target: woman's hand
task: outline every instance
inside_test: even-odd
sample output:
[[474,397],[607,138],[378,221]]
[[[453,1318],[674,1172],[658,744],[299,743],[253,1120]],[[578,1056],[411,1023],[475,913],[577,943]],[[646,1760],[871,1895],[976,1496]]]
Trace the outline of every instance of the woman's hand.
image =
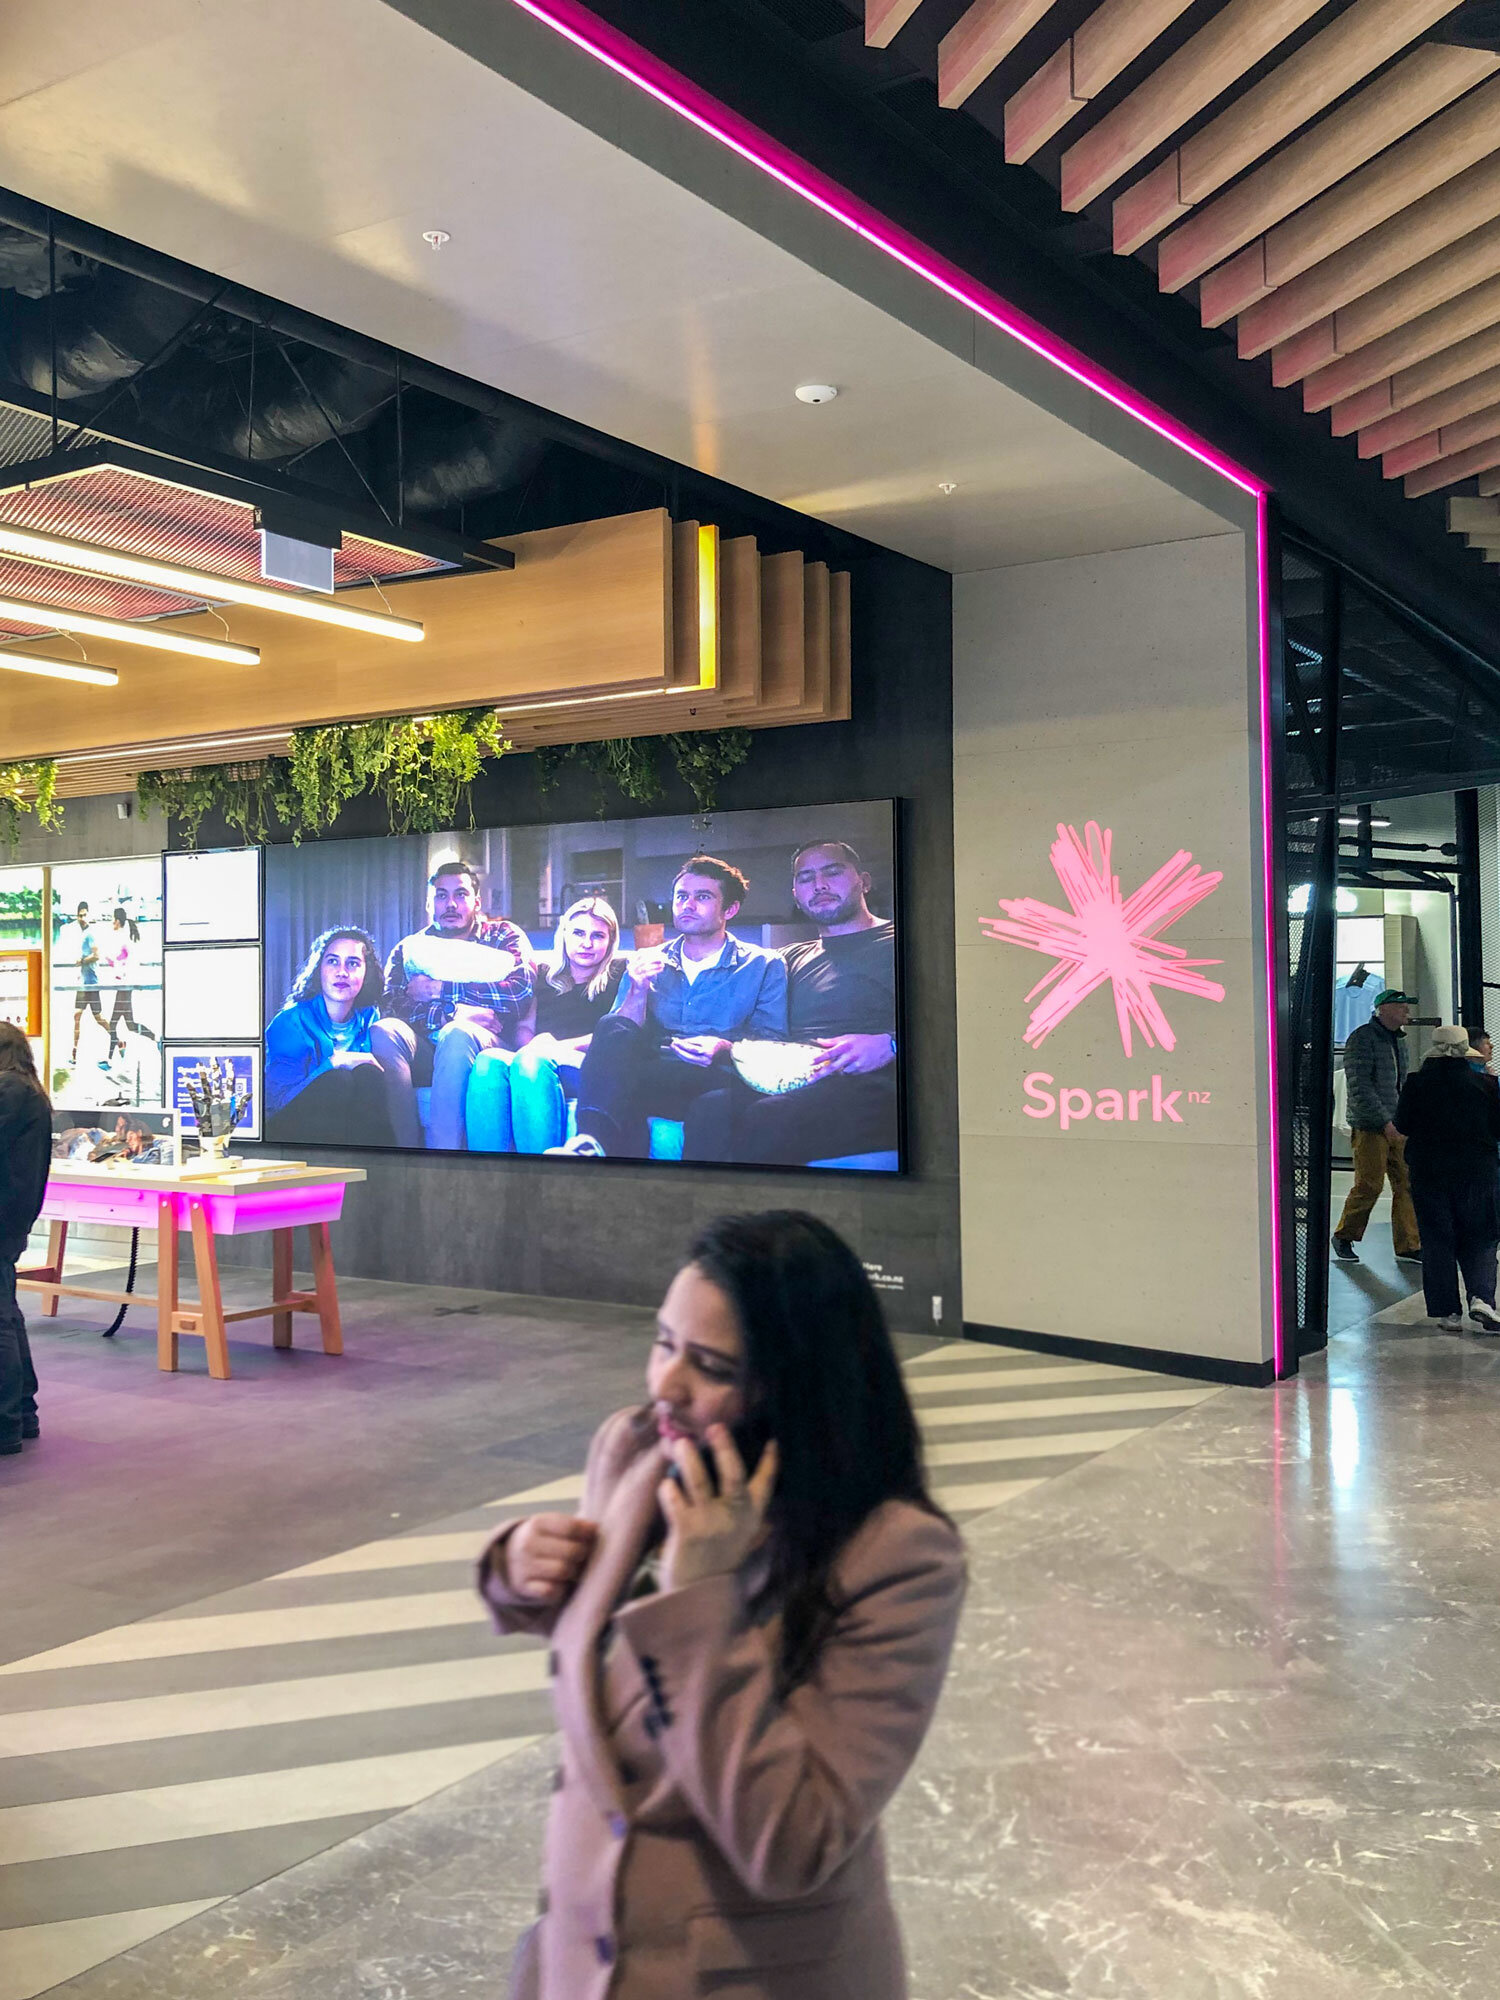
[[672,1456],[683,1481],[681,1487],[669,1476],[660,1486],[658,1497],[669,1528],[661,1565],[661,1589],[667,1591],[737,1570],[762,1536],[766,1511],[775,1486],[778,1460],[775,1441],[767,1442],[753,1474],[749,1476],[727,1427],[716,1425],[706,1433],[718,1473],[720,1490],[715,1494],[701,1454],[689,1439],[677,1440]]
[[329,1057],[330,1067],[335,1069],[355,1067],[374,1064],[378,1067],[378,1060],[372,1052],[364,1052],[335,1049]]
[[515,1594],[540,1604],[560,1604],[577,1584],[597,1541],[597,1529],[594,1523],[564,1514],[541,1514],[527,1519],[491,1553],[490,1571]]

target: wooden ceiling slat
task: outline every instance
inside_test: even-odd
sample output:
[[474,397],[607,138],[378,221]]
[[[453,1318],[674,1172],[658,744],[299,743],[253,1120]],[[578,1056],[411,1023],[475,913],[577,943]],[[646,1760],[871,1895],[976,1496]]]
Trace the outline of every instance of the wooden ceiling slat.
[[1324,0],[1232,0],[1066,152],[1062,162],[1062,206],[1077,212],[1105,191],[1237,81],[1319,11]]
[[1451,531],[1471,533],[1495,531],[1500,537],[1500,507],[1492,500],[1467,496],[1455,496],[1448,501],[1448,525]]
[[1174,230],[1160,244],[1157,281],[1164,292],[1176,292],[1392,146],[1500,68],[1500,55],[1433,43],[1419,48]]
[[1411,272],[1423,270],[1429,260],[1455,245],[1460,246],[1454,266],[1435,266],[1427,275],[1434,287],[1431,303],[1437,303],[1445,271],[1463,269],[1464,244],[1500,217],[1500,154],[1495,154],[1281,288],[1239,316],[1237,327],[1240,354],[1244,359],[1279,345],[1322,319],[1369,297]]
[[1500,327],[1491,328],[1333,405],[1330,423],[1335,435],[1346,435],[1467,380],[1471,376],[1500,366]]
[[939,43],[938,98],[945,108],[959,107],[1050,11],[1057,0],[975,0]]
[[1480,495],[1488,497],[1500,494],[1500,472],[1487,472],[1480,475],[1478,481]]
[[[1461,0],[1356,0],[1356,4],[1326,27],[1113,203],[1114,250],[1119,254],[1131,254],[1310,121],[1459,5]],[[1009,158],[1009,107],[1007,111],[1007,154]]]
[[1096,98],[1190,7],[1192,0],[1104,0],[1034,77],[1007,101],[1005,114],[1006,158],[1015,163],[1029,158],[1089,102]]
[[1378,456],[1412,439],[1452,423],[1500,399],[1500,366],[1473,375],[1453,386],[1367,426],[1360,432],[1358,444],[1360,457]]
[[1430,122],[1320,196],[1201,280],[1200,309],[1204,325],[1219,325],[1426,196],[1500,149],[1500,77],[1493,77]]
[[922,0],[865,0],[865,41],[868,46],[883,48],[888,46],[916,12]]
[[1352,354],[1475,286],[1500,275],[1500,220],[1496,220],[1387,281],[1271,349],[1270,376],[1277,388],[1285,388],[1345,354]]
[[1405,477],[1404,489],[1408,498],[1417,498],[1438,491],[1496,467],[1500,467],[1500,437],[1494,437]]
[[1359,348],[1309,375],[1303,383],[1304,407],[1310,411],[1323,410],[1386,377],[1396,375],[1500,323],[1500,277],[1495,277],[1442,306],[1411,320],[1380,339]]
[[1402,445],[1383,455],[1381,472],[1388,478],[1403,475],[1500,436],[1500,403],[1495,403],[1454,424],[1429,433]]

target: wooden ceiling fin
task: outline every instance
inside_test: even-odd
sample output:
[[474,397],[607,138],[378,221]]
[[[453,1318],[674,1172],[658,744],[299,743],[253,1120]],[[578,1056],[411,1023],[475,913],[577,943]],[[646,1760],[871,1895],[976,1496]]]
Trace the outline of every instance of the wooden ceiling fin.
[[[1247,358],[1298,335],[1303,328],[1358,301],[1361,314],[1382,290],[1410,273],[1419,287],[1433,280],[1433,293],[1427,304],[1439,302],[1439,283],[1446,272],[1470,268],[1479,235],[1500,216],[1500,153],[1496,153],[1242,312],[1236,325],[1240,355]],[[1455,245],[1454,264],[1426,268],[1426,261]],[[1478,282],[1487,272],[1479,270],[1469,282]]]
[[[1352,6],[1188,140],[1152,173],[1123,193],[1114,203],[1114,248],[1118,254],[1131,254],[1310,121],[1457,7],[1461,0],[1358,0]],[[1007,107],[1007,158],[1009,154],[1009,111]],[[1169,180],[1173,199],[1166,198]]]
[[1383,417],[1427,399],[1480,373],[1500,366],[1500,327],[1492,327],[1333,405],[1329,416],[1335,436],[1366,428]]
[[1342,351],[1337,342],[1336,316],[1331,314],[1300,331],[1272,350],[1272,382],[1275,387],[1287,387],[1337,358]]
[[946,108],[958,108],[1051,10],[1057,0],[974,0],[939,44],[938,102]]
[[1500,277],[1495,277],[1447,304],[1419,316],[1381,338],[1357,348],[1309,375],[1304,382],[1304,407],[1310,411],[1325,408],[1387,376],[1396,375],[1500,323]]
[[1324,0],[1229,0],[1226,6],[1065,152],[1062,163],[1062,206],[1071,212],[1084,208],[1217,98],[1319,11]]
[[1336,315],[1339,351],[1347,354],[1445,305],[1454,304],[1475,289],[1500,276],[1500,222],[1500,217],[1437,256],[1423,261],[1405,274],[1341,307]]
[[1360,457],[1377,456],[1407,441],[1440,428],[1500,399],[1500,366],[1469,377],[1455,385],[1369,425],[1360,431],[1358,443]]
[[1466,496],[1455,496],[1448,501],[1448,527],[1450,531],[1470,533],[1500,528],[1500,507],[1491,500]]
[[1454,424],[1428,433],[1394,448],[1382,456],[1382,473],[1388,478],[1406,474],[1500,436],[1500,403],[1493,403]]
[[1477,474],[1500,466],[1500,437],[1495,437],[1439,461],[1435,464],[1407,476],[1403,487],[1408,498],[1417,498],[1461,482]]
[[1045,65],[1007,101],[1005,112],[1006,158],[1012,162],[1024,162],[1059,131],[1079,109],[1094,99],[1191,6],[1193,0],[1104,0]]
[[1500,149],[1500,77],[1491,77],[1441,114],[1293,214],[1200,281],[1200,311],[1205,325],[1217,325],[1245,310],[1264,294],[1248,282],[1240,261],[1260,246],[1264,252],[1263,276],[1269,290],[1285,284]]
[[1478,480],[1479,492],[1481,496],[1492,496],[1500,493],[1500,472],[1487,472],[1481,474]]
[[865,0],[865,42],[869,47],[887,48],[916,12],[922,0]]
[[1414,51],[1175,229],[1160,244],[1157,281],[1164,292],[1176,292],[1393,145],[1500,69],[1500,54],[1430,43]]

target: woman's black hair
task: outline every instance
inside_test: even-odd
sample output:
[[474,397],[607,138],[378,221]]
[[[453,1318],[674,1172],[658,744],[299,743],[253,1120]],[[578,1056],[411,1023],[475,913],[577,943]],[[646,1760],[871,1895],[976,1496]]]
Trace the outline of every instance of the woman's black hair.
[[783,1693],[804,1679],[840,1612],[829,1582],[838,1555],[873,1512],[888,1500],[903,1500],[942,1517],[926,1488],[919,1430],[879,1300],[856,1254],[827,1224],[806,1212],[784,1210],[720,1218],[694,1242],[688,1259],[729,1298],[744,1342],[748,1435],[777,1439],[780,1469],[768,1512],[768,1569],[753,1608],[775,1605],[784,1617],[780,1679]]
[[140,933],[138,924],[127,912],[122,906],[116,906],[113,913],[113,920],[116,926],[128,928],[131,943],[140,943]]
[[0,1021],[0,1073],[18,1074],[24,1083],[32,1087],[50,1104],[45,1087],[36,1070],[34,1056],[29,1042],[22,1030],[13,1023]]
[[355,1001],[355,1009],[378,1005],[384,997],[384,976],[377,946],[368,932],[358,926],[342,924],[329,928],[315,940],[307,958],[293,983],[286,1002],[288,1006],[317,997],[321,994],[319,967],[326,950],[337,938],[349,938],[361,943],[365,956],[365,975]]

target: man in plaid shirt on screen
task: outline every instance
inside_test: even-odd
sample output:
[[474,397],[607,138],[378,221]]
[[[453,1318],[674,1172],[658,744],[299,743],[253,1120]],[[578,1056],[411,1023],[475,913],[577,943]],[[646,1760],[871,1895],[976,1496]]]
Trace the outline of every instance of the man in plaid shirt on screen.
[[428,880],[428,927],[398,943],[386,962],[384,1015],[372,1030],[372,1048],[383,1068],[408,1082],[396,1136],[399,1144],[420,1147],[424,1139],[416,1107],[415,1088],[431,1084],[426,1142],[435,1149],[465,1150],[465,1097],[475,1058],[484,1049],[516,1047],[516,1027],[532,1003],[534,970],[525,933],[507,919],[482,915],[478,874],[469,864],[455,859],[441,862]]

